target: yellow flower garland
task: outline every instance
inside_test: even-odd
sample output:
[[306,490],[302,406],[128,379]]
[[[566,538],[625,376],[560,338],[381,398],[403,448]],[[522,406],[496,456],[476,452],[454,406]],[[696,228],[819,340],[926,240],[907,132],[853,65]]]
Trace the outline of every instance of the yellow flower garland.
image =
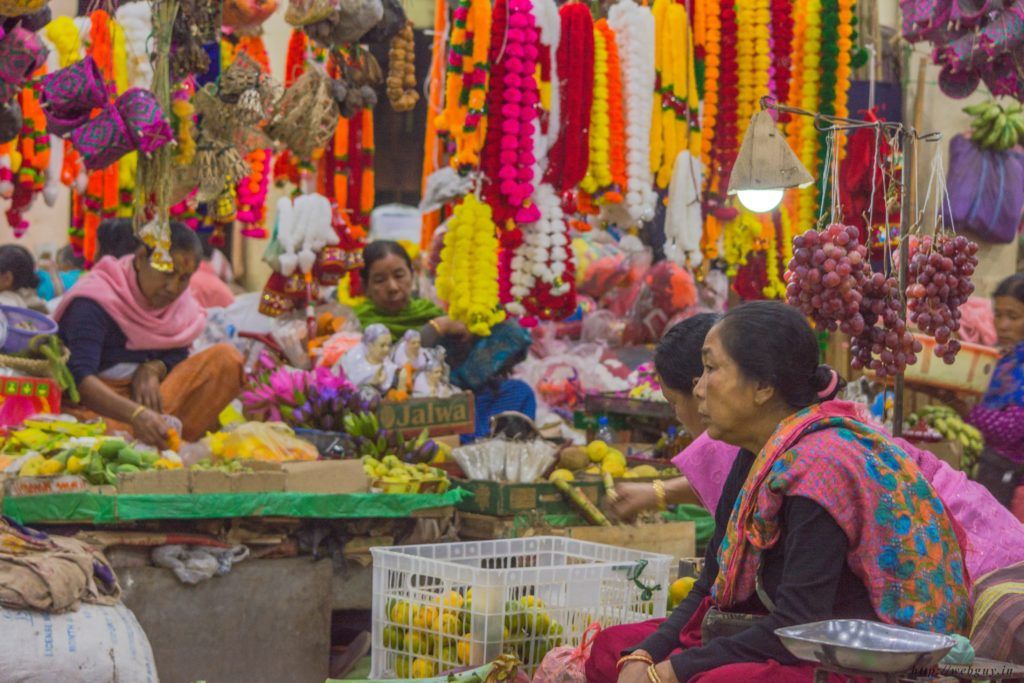
[[[768,299],[781,299],[785,297],[786,286],[780,277],[780,268],[779,263],[781,256],[778,250],[778,241],[776,235],[776,228],[773,214],[763,214],[761,219],[763,228],[762,238],[765,246],[766,264],[766,276],[767,282],[761,293]],[[779,213],[785,214],[785,211]]]
[[64,68],[73,64],[81,59],[82,45],[78,29],[73,20],[67,16],[59,16],[44,27],[45,36],[53,45],[57,52],[60,66]]
[[609,90],[608,81],[608,48],[604,33],[595,27],[594,32],[594,85],[589,136],[589,155],[588,172],[579,187],[593,196],[600,188],[609,187],[612,183],[609,140],[610,136]]
[[661,91],[657,97],[652,119],[651,144],[651,169],[659,188],[666,188],[670,182],[675,160],[680,152],[688,150],[696,156],[702,147],[700,133],[696,126],[690,127],[690,116],[697,117],[699,105],[695,71],[694,42],[685,5],[674,0],[655,0],[653,11],[655,19],[655,65]]
[[493,221],[491,208],[470,193],[455,210],[448,224],[437,272],[436,288],[438,296],[448,303],[448,316],[464,323],[472,334],[479,336],[489,336],[492,327],[505,319],[505,314],[499,304],[497,225]]
[[740,267],[747,263],[747,256],[755,247],[763,232],[763,227],[757,215],[742,207],[737,217],[724,226],[724,257],[727,263],[727,274],[730,278],[735,277]]
[[[803,36],[802,84],[800,92],[800,107],[810,111],[816,111],[819,99],[821,34],[821,0],[806,0],[805,21]],[[794,117],[799,118],[800,134],[797,153],[805,168],[813,169],[817,167],[818,135],[813,117]],[[797,210],[797,220],[799,226],[812,227],[816,222],[816,185],[800,191]]]
[[739,133],[738,139],[742,140],[744,133],[755,110],[756,98],[756,91],[754,62],[757,33],[755,22],[755,13],[753,5],[748,1],[739,3],[736,10],[737,20],[737,62],[738,96],[736,104],[736,114]]
[[[838,49],[836,76],[836,86],[835,109],[837,117],[844,118],[849,116],[848,104],[850,83],[852,74],[851,65],[853,45],[852,41],[855,0],[838,0],[839,12],[838,41],[837,45]],[[840,160],[844,158],[846,153],[846,133],[839,132],[837,146]]]
[[755,96],[754,101],[754,112],[759,108],[759,103],[761,98],[769,94],[769,71],[771,66],[770,47],[770,0],[755,0],[753,13],[754,27],[754,55],[753,59]]

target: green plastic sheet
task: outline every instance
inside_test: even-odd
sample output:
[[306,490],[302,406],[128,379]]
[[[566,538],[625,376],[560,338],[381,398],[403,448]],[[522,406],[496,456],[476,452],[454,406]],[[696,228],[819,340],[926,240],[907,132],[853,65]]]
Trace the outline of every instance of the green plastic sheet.
[[417,511],[455,505],[469,493],[462,490],[453,490],[442,494],[313,494],[292,492],[238,493],[222,493],[179,495],[102,495],[90,493],[71,493],[4,498],[3,503],[4,514],[23,524],[43,522],[87,522],[97,524],[149,520],[210,519],[244,517],[281,517],[338,519],[373,518],[404,518]]
[[693,521],[695,525],[695,538],[698,552],[702,552],[702,550],[710,540],[714,533],[715,527],[715,519],[703,506],[691,504],[679,504],[674,510],[663,513],[662,517],[669,521]]

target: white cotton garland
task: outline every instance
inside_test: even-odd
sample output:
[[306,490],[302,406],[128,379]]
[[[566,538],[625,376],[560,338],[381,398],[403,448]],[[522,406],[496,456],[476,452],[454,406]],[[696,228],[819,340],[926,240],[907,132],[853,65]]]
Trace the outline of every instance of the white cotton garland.
[[653,187],[654,180],[649,161],[651,129],[656,78],[655,69],[655,21],[652,13],[632,0],[621,0],[609,10],[608,22],[616,37],[619,49],[623,84],[626,126],[627,190],[624,203],[635,226],[642,221],[653,221],[657,197]]
[[321,194],[312,193],[298,196],[294,201],[286,197],[280,199],[277,206],[276,239],[282,250],[279,259],[281,275],[290,276],[298,269],[303,274],[311,273],[318,254],[325,246],[339,244],[339,238],[332,226],[332,212],[330,201]]
[[687,151],[682,151],[677,155],[670,184],[665,224],[665,256],[681,266],[697,267],[701,264],[703,256],[700,243],[703,230],[700,191],[702,186],[704,169],[702,162]]
[[147,89],[151,87],[153,76],[153,71],[148,52],[147,45],[153,30],[152,21],[152,10],[151,3],[147,1],[127,3],[119,7],[115,14],[115,20],[122,28],[125,34],[128,57],[128,66],[131,83],[135,87]]
[[567,282],[561,278],[566,272],[570,251],[568,227],[559,197],[551,185],[541,183],[534,192],[533,201],[541,213],[541,218],[536,222],[522,226],[523,242],[516,250],[511,263],[510,292],[514,300],[505,306],[508,312],[516,316],[526,316],[526,310],[522,302],[540,281],[551,285],[550,294],[557,297],[569,293],[571,285]]

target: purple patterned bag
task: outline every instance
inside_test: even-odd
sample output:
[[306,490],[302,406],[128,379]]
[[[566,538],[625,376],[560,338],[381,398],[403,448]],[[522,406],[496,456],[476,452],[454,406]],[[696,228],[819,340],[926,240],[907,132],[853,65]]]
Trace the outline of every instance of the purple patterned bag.
[[109,105],[99,114],[72,132],[70,137],[73,147],[81,154],[84,166],[90,170],[103,169],[135,149],[135,144],[119,111],[115,106]]
[[956,135],[950,143],[950,164],[947,182],[950,204],[946,212],[957,230],[967,230],[983,240],[995,243],[1010,243],[1014,241],[1024,206],[1024,154],[1016,150],[993,152],[981,150],[963,135]]
[[119,97],[115,105],[126,125],[129,134],[135,147],[145,154],[151,153],[171,142],[174,138],[172,129],[166,121],[162,110],[152,92],[137,87],[128,90]]
[[87,122],[92,111],[105,106],[108,102],[108,92],[103,77],[91,55],[72,65],[44,76],[41,80],[40,94],[49,133],[63,136]]
[[12,100],[26,84],[33,73],[45,63],[48,50],[37,35],[20,27],[16,27],[0,40],[0,103]]

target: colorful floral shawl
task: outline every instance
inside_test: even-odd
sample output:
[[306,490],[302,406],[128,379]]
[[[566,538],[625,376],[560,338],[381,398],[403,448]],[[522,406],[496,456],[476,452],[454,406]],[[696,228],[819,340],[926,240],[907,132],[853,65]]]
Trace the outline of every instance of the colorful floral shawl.
[[864,581],[877,616],[884,622],[943,633],[966,631],[969,615],[968,588],[960,546],[942,502],[915,463],[888,438],[850,417],[851,412],[839,401],[803,409],[783,422],[757,457],[736,502],[718,554],[720,570],[712,592],[717,604],[725,610],[752,597],[762,554],[780,540],[779,516],[784,496],[803,496],[823,505],[844,531],[849,541],[847,560],[854,573]]
[[987,391],[980,405],[993,410],[1001,410],[1011,406],[1024,407],[1024,342],[1022,342],[1000,360],[995,369]]

